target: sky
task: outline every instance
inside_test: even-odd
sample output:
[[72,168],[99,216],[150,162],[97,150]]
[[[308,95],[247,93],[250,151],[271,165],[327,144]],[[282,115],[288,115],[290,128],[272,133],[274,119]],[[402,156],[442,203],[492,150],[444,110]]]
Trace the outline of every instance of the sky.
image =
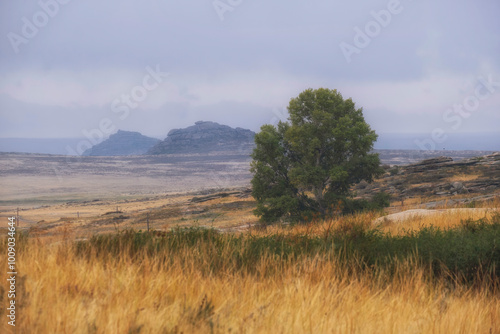
[[133,131],[163,139],[170,129],[188,127],[201,119],[258,131],[261,125],[286,119],[288,101],[306,89],[323,87],[337,90],[363,108],[365,119],[378,134],[416,134],[415,148],[445,147],[447,138],[486,133],[500,134],[500,4],[497,0],[400,0],[369,1],[287,0],[204,0],[200,1],[132,0],[42,0],[38,1],[1,1],[0,9],[0,138],[105,138],[119,129]]

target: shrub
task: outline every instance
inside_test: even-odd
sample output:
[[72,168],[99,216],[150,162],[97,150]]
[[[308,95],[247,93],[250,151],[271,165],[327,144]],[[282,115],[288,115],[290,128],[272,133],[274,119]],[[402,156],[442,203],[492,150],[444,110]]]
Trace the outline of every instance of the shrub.
[[[361,221],[347,219],[334,230],[323,237],[317,235],[276,233],[262,236],[256,236],[249,234],[222,234],[213,229],[194,228],[178,229],[162,234],[129,230],[111,235],[96,235],[89,240],[76,243],[77,254],[89,257],[110,257],[125,256],[139,262],[145,256],[157,256],[164,261],[189,256],[196,262],[201,271],[211,275],[225,275],[228,271],[261,275],[270,275],[307,257],[312,258],[319,257],[327,259],[335,258],[347,268],[384,273],[395,273],[399,262],[410,261],[428,273],[429,277],[449,279],[453,282],[473,283],[486,281],[492,282],[491,287],[500,288],[500,249],[497,244],[500,239],[500,214],[490,219],[470,220],[463,221],[461,226],[447,230],[427,228],[401,236],[393,236],[368,227]],[[265,271],[258,269],[264,258],[267,266]]]

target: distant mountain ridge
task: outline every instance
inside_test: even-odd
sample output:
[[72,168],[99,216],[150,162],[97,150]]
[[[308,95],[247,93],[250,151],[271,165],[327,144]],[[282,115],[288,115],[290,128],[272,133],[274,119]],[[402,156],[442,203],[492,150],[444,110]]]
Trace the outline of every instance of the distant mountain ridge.
[[[378,140],[375,144],[375,151],[381,150],[390,155],[390,161],[385,162],[391,164],[405,164],[441,155],[451,156],[454,159],[460,159],[486,155],[500,150],[500,133],[465,134],[461,133],[451,134],[450,133],[445,145],[436,145],[435,150],[430,150],[430,147],[425,147],[429,150],[422,150],[415,144],[415,140],[426,141],[428,134],[394,134],[380,133]],[[76,149],[82,141],[88,141],[87,137],[45,138],[9,138],[0,138],[0,152],[10,152],[65,155],[77,155]]]
[[148,137],[136,132],[118,130],[118,132],[112,135],[106,140],[85,151],[82,155],[87,156],[116,156],[139,155],[145,154],[148,150],[160,141],[159,139]]
[[206,121],[198,121],[192,126],[182,129],[174,129],[169,132],[165,140],[158,143],[147,152],[147,154],[155,155],[164,154],[200,153],[219,152],[235,152],[249,155],[255,145],[254,140],[255,133],[251,130],[240,128],[234,128],[214,122]]

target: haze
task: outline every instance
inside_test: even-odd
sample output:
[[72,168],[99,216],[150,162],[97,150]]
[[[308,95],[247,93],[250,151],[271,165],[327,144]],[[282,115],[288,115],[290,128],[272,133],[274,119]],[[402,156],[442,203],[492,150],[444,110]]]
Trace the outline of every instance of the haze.
[[462,138],[463,149],[472,142],[463,138],[474,138],[478,148],[499,149],[500,122],[500,4],[497,0],[469,1],[319,1],[206,0],[202,1],[120,1],[42,0],[38,2],[1,1],[0,9],[0,138],[78,138],[101,131],[105,136],[118,129],[134,131],[163,139],[170,129],[188,126],[199,120],[208,120],[258,131],[261,125],[286,118],[286,107],[290,99],[305,89],[323,87],[337,89],[364,110],[365,118],[381,137],[405,133],[407,146],[442,149],[447,146],[457,146],[453,138]]

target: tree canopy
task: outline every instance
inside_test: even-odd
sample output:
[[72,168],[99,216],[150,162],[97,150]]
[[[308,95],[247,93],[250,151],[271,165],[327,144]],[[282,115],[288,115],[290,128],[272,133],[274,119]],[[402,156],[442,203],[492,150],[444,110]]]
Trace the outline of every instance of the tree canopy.
[[342,95],[336,90],[321,88],[316,90],[307,89],[291,100],[288,107],[289,117],[287,122],[279,122],[277,126],[267,124],[261,127],[261,131],[255,136],[256,146],[252,154],[251,170],[253,174],[252,185],[252,194],[258,203],[255,212],[263,222],[273,222],[281,219],[290,220],[297,220],[311,214],[328,215],[333,206],[348,197],[350,186],[362,180],[370,182],[380,171],[380,161],[378,155],[370,152],[378,136],[364,120],[362,108],[357,108],[351,99],[343,99]]

